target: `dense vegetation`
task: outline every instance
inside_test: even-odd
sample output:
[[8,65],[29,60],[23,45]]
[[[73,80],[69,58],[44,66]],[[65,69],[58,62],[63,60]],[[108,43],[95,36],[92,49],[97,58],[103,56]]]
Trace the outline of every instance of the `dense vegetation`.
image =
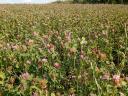
[[58,0],[55,2],[53,3],[76,3],[89,4],[128,4],[128,0]]
[[0,95],[3,96],[127,96],[128,94],[128,10],[128,6],[120,5],[99,5],[61,4],[58,5],[54,4],[50,4],[48,5],[0,5]]
[[128,2],[127,0],[73,0],[74,3],[91,3],[95,4],[96,3],[100,3],[113,4],[127,4]]

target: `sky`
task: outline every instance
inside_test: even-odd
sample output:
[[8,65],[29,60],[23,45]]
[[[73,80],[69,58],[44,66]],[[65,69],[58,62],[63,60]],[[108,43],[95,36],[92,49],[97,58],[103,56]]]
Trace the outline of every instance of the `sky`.
[[48,3],[56,1],[57,0],[0,0],[0,3]]

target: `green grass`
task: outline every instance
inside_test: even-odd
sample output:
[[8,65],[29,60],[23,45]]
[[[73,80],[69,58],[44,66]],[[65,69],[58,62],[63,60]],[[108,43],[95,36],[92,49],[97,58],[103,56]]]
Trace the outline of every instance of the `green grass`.
[[127,96],[128,94],[128,40],[128,5],[102,5],[62,4],[50,4],[48,5],[0,5],[0,94],[3,96]]

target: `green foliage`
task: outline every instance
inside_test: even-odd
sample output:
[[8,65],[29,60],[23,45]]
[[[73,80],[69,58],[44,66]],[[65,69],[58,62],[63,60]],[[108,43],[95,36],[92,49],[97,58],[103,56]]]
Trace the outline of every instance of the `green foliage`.
[[52,4],[48,5],[1,5],[0,8],[0,96],[119,96],[127,96],[128,94],[128,35],[128,6],[120,5],[95,5],[69,4]]
[[128,1],[126,0],[73,0],[73,3],[92,3],[94,4],[97,3],[95,4],[100,3],[113,4],[128,4]]

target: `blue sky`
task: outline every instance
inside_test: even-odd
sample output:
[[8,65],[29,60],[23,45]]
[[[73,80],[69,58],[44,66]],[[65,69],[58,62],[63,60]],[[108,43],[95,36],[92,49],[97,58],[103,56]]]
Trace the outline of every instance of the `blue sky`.
[[49,3],[57,0],[0,0],[0,3]]

